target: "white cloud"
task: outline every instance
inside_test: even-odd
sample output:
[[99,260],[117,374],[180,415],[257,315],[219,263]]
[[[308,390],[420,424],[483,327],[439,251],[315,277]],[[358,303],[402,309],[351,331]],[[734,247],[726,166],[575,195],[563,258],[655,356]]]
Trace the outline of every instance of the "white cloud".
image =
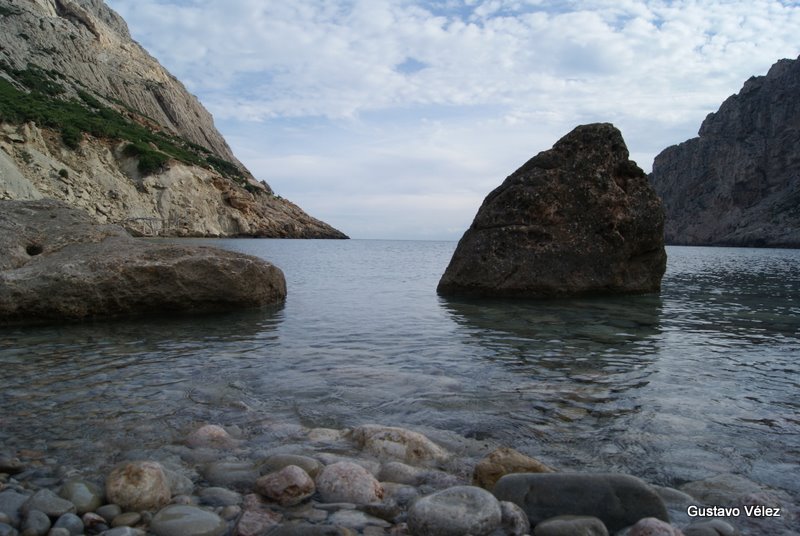
[[[134,36],[193,91],[213,113],[239,156],[258,176],[316,216],[340,224],[351,236],[373,236],[371,228],[413,238],[424,228],[449,236],[442,216],[446,211],[454,220],[470,222],[479,201],[511,171],[580,123],[611,120],[621,128],[633,155],[648,170],[656,152],[695,134],[703,118],[753,74],[763,74],[778,58],[798,56],[796,30],[800,25],[800,6],[773,0],[597,0],[546,2],[530,0],[296,0],[289,2],[270,0],[108,0],[128,21]],[[374,201],[394,198],[394,211]],[[461,201],[448,204],[448,192]]]

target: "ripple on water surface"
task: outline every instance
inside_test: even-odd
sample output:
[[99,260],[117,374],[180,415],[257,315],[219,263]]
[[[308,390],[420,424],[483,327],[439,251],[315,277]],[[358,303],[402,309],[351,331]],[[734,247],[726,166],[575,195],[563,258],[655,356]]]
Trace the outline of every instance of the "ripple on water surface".
[[46,328],[14,329],[0,332],[0,439],[7,447],[45,447],[75,466],[113,463],[127,448],[174,442],[199,422],[239,425],[244,431],[279,422],[334,428],[372,422],[429,430],[440,429],[493,444],[511,445],[564,469],[624,470],[661,484],[674,484],[731,471],[800,496],[798,483],[800,444],[800,251],[672,247],[661,296],[535,302],[439,299],[434,290],[456,244],[444,242],[221,240],[202,241],[266,257],[286,271],[290,297],[282,308],[191,318],[158,318]]

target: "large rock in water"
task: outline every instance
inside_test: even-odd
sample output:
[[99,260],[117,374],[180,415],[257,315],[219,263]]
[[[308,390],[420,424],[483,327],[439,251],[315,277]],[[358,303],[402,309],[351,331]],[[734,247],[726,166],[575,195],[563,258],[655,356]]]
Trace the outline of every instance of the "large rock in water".
[[207,312],[283,302],[286,294],[285,279],[280,269],[256,257],[207,247],[193,247],[152,243],[133,239],[118,225],[97,225],[85,213],[54,200],[0,202],[0,324],[23,323],[40,323],[132,314],[171,312]]
[[510,176],[485,199],[472,224],[462,238],[438,286],[439,294],[485,295],[507,297],[555,297],[600,294],[635,294],[659,291],[666,263],[663,235],[664,216],[660,201],[649,184],[645,173],[632,161],[620,132],[610,123],[579,126],[556,143],[552,149],[539,153]]
[[771,67],[766,76],[753,77],[746,81],[741,91],[725,100],[717,112],[709,114],[700,127],[699,136],[664,150],[655,158],[651,180],[656,191],[662,197],[667,217],[665,231],[667,244],[783,247],[800,247],[800,108],[800,58],[795,60],[782,59]]

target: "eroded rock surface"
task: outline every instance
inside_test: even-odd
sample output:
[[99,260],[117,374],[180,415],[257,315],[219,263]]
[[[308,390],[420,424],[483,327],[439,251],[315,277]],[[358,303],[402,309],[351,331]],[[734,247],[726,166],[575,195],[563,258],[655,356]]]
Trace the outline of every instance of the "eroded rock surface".
[[581,125],[556,143],[552,149],[539,153],[510,176],[485,199],[472,224],[462,238],[438,286],[438,293],[446,295],[471,295],[542,298],[600,294],[633,294],[658,292],[666,264],[663,235],[664,216],[661,204],[642,170],[631,159],[621,134],[611,123]]
[[133,239],[117,225],[97,225],[84,213],[53,200],[0,202],[0,324],[21,323],[44,323],[135,314],[172,312],[207,312],[283,302],[286,294],[285,280],[280,269],[256,257],[207,247],[191,247],[154,243]]
[[667,244],[784,247],[800,247],[800,100],[796,97],[800,91],[800,59],[783,59],[774,64],[765,76],[753,77],[746,81],[739,93],[726,99],[717,112],[709,114],[702,124],[697,137],[666,149],[655,158],[651,180],[656,191],[662,198],[667,218],[665,230]]

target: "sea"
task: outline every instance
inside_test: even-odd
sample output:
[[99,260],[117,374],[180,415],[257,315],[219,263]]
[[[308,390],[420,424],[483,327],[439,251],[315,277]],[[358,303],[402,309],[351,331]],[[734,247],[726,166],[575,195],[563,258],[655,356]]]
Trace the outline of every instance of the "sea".
[[11,328],[0,331],[0,448],[40,450],[68,467],[106,467],[132,450],[180,442],[187,432],[201,423],[221,424],[242,431],[299,427],[340,429],[371,423],[407,427],[427,434],[453,448],[478,455],[498,446],[510,446],[561,470],[626,472],[660,485],[674,486],[731,472],[800,500],[800,277],[800,250],[685,247],[667,247],[668,263],[660,295],[538,301],[443,298],[435,288],[455,248],[455,241],[195,239],[186,242],[221,247],[265,258],[284,270],[288,287],[286,304],[255,310],[190,317],[165,316],[43,327]]

